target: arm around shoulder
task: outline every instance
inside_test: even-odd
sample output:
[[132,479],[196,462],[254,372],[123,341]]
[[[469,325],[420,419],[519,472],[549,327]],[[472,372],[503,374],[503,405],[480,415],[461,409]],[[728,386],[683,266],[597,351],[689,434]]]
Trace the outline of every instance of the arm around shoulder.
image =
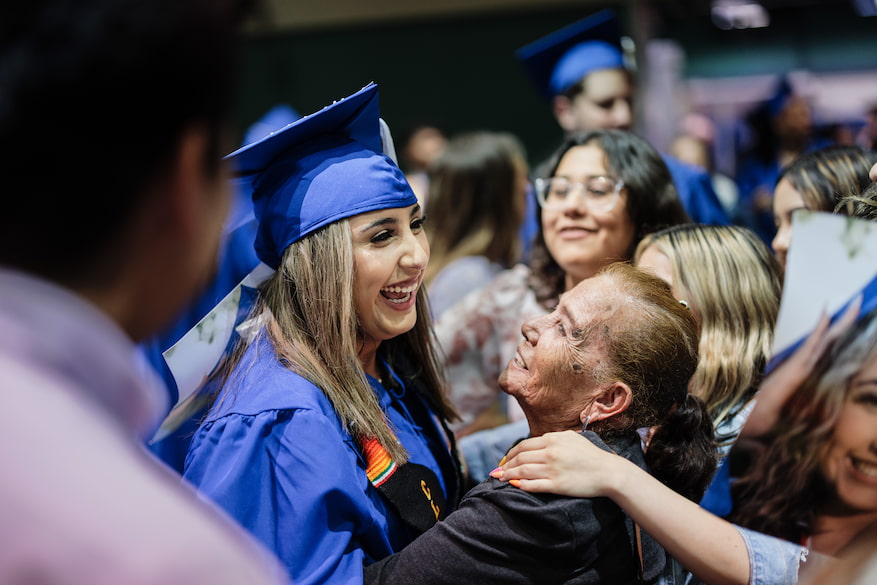
[[646,471],[620,456],[604,451],[577,433],[568,431],[561,433],[552,433],[524,441],[511,450],[501,476],[526,490],[556,493],[579,497],[610,497],[646,532],[666,549],[668,553],[708,585],[745,585],[749,583],[749,555],[742,537],[734,525],[710,513],[664,485]]

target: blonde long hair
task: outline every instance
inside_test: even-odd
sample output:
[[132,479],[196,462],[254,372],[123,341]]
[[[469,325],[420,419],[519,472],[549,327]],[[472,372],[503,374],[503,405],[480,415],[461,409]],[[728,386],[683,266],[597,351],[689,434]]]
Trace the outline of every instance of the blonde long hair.
[[[260,297],[253,314],[267,316],[267,331],[279,359],[286,366],[319,387],[330,401],[348,431],[357,439],[376,438],[398,463],[407,462],[407,453],[394,435],[369,383],[357,352],[359,327],[354,298],[354,259],[349,223],[346,219],[333,223],[289,246],[284,252],[279,269],[260,289]],[[407,376],[414,390],[419,393],[448,421],[457,417],[443,394],[444,381],[435,351],[425,291],[422,286],[417,295],[417,322],[412,330],[382,344],[381,352],[392,367],[416,367],[415,371],[399,372],[403,376]]]
[[712,226],[687,224],[666,229],[647,236],[638,245],[634,257],[636,262],[648,246],[654,246],[671,261],[673,276],[673,286],[678,296],[688,302],[700,325],[699,363],[689,385],[689,390],[705,402],[716,427],[727,421],[754,396],[770,354],[774,328],[779,306],[782,285],[781,268],[767,246],[750,230],[737,226]]

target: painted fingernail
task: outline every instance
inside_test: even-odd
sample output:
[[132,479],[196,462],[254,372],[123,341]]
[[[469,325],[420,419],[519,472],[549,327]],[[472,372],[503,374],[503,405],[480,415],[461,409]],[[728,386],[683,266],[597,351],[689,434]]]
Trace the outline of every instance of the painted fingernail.
[[500,479],[503,471],[501,467],[497,467],[489,473],[490,476],[495,478]]
[[511,479],[513,480],[509,480],[509,483],[515,487],[520,488],[520,480],[516,479]]

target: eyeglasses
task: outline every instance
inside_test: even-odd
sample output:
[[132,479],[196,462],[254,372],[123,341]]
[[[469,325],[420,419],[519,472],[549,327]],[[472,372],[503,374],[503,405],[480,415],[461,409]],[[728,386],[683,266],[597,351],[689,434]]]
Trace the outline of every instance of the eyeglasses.
[[612,210],[618,201],[620,192],[624,185],[622,180],[607,176],[593,176],[587,178],[584,183],[575,182],[563,177],[554,177],[546,179],[536,179],[534,183],[538,202],[543,209],[556,210],[563,210],[568,206],[572,195],[577,192],[582,194],[585,204],[589,210],[607,212]]

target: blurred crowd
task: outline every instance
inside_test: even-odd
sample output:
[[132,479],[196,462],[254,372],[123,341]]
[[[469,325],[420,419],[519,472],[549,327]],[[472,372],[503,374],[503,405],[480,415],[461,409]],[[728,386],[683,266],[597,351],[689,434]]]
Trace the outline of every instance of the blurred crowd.
[[[665,150],[636,132],[638,77],[627,58],[617,14],[605,9],[522,46],[514,55],[564,136],[546,160],[532,161],[525,142],[508,129],[475,128],[454,133],[429,122],[396,133],[381,113],[378,83],[357,84],[307,115],[277,103],[234,145],[231,127],[242,26],[257,7],[247,0],[39,0],[0,8],[0,136],[8,146],[0,164],[6,190],[0,248],[0,389],[7,405],[0,417],[0,584],[355,583],[786,584],[873,583],[877,567],[877,261],[871,260],[877,209],[877,100],[855,126],[817,127],[808,97],[781,75],[771,95],[742,118],[733,173],[716,167],[716,127],[704,113],[690,112]],[[794,340],[778,328],[795,314]]]

